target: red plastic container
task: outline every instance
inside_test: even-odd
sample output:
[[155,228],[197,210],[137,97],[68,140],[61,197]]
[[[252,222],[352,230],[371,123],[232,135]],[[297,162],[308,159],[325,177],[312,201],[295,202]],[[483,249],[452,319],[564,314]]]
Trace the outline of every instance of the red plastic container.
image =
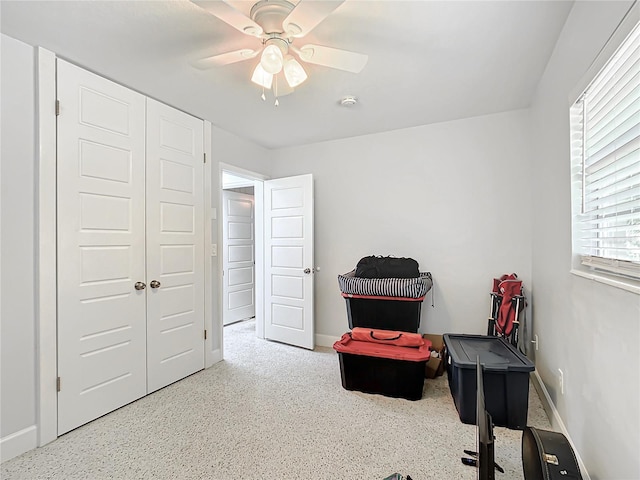
[[429,349],[431,342],[425,339],[425,343],[418,347],[408,347],[364,341],[357,341],[352,339],[350,333],[345,333],[339,341],[335,342],[333,347],[339,354],[341,376],[343,388],[411,400],[418,400],[422,398],[424,379],[425,365],[430,356]]

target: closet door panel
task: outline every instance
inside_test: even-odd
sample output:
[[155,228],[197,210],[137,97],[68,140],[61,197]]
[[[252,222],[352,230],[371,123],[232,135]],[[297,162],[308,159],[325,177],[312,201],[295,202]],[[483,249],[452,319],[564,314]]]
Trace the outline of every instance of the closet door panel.
[[148,392],[154,391],[204,368],[204,264],[203,145],[204,121],[147,98],[147,278],[150,286],[147,299],[148,369]]
[[58,59],[58,97],[61,107],[58,119],[58,194],[58,371],[61,387],[58,396],[58,433],[62,434],[146,394],[146,349],[145,290],[135,290],[134,283],[145,280],[145,169],[145,98],[137,93]]

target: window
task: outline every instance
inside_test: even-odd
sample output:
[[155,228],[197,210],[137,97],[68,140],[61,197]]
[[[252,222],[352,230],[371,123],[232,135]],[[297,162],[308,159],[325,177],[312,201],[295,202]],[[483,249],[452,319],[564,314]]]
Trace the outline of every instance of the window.
[[573,249],[582,264],[589,268],[640,279],[640,22],[571,108],[571,135],[573,222]]

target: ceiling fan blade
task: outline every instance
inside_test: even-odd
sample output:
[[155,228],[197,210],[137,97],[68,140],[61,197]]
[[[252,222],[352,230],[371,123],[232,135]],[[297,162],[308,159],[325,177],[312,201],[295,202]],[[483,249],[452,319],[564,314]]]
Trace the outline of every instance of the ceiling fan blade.
[[258,37],[263,33],[262,27],[239,11],[223,0],[191,0],[192,2],[241,32],[246,34]]
[[345,1],[343,0],[326,0],[328,1],[301,0],[283,22],[284,31],[292,37],[300,38],[308,33],[334,11],[338,7]]
[[191,63],[195,68],[203,70],[226,65],[246,60],[253,58],[259,54],[260,50],[242,49],[199,59]]
[[293,49],[299,56],[301,60],[308,63],[320,65],[336,69],[357,73],[361,72],[368,60],[368,55],[329,47],[318,45],[309,44],[297,49]]

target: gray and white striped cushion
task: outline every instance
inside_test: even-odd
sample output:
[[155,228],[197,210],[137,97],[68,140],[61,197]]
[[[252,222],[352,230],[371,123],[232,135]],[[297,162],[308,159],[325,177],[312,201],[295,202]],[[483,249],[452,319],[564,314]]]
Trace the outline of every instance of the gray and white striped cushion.
[[342,275],[338,275],[338,281],[341,292],[347,294],[358,295],[418,298],[422,297],[429,291],[432,286],[432,277],[430,272],[422,272],[418,278],[365,278],[355,277],[355,270]]

